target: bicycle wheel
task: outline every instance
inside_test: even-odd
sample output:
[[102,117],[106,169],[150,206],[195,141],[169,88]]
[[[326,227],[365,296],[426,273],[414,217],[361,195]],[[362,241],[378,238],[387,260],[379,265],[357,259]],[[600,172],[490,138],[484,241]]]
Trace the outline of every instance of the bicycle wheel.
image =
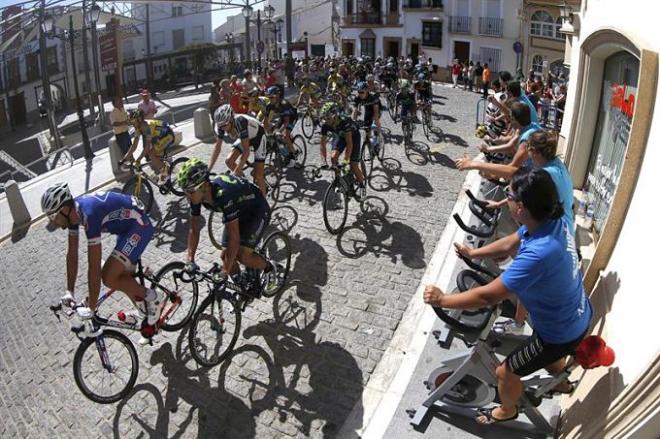
[[367,137],[362,144],[361,158],[361,162],[363,165],[363,170],[365,179],[369,179],[370,176],[373,169],[374,158],[372,154],[371,148],[372,148],[370,139]]
[[[259,247],[258,251],[263,257],[277,265],[278,269],[278,281],[276,287],[267,287],[262,288],[262,295],[265,297],[272,297],[276,295],[284,289],[290,269],[291,259],[291,247],[290,240],[287,234],[281,231],[276,231],[268,236]],[[268,275],[262,274],[262,278],[266,278]]]
[[430,130],[427,121],[427,115],[425,111],[422,115],[423,118],[422,123],[423,131],[426,138],[428,139],[430,134]]
[[189,348],[192,356],[198,364],[207,367],[211,367],[219,364],[231,353],[240,332],[241,316],[239,304],[235,301],[222,296],[221,291],[208,295],[194,315],[189,333]]
[[222,239],[224,228],[223,218],[221,213],[216,213],[215,211],[211,211],[208,218],[207,222],[207,226],[210,240],[214,247],[215,247],[219,250],[223,250]]
[[385,158],[385,140],[383,134],[379,131],[377,135],[378,137],[378,147],[377,154],[378,160],[382,162]]
[[121,193],[128,195],[132,195],[141,201],[144,207],[144,213],[150,213],[154,199],[153,190],[150,183],[144,178],[136,176],[124,184]]
[[344,226],[347,218],[348,208],[348,196],[339,185],[339,181],[334,181],[328,188],[325,193],[323,203],[323,219],[327,230],[332,234],[336,234],[340,233]]
[[307,148],[305,139],[300,135],[295,135],[292,140],[295,152],[296,152],[295,166],[299,168],[304,167],[306,160],[307,152]]
[[170,183],[170,188],[172,193],[178,196],[184,196],[184,192],[180,189],[176,183],[176,177],[181,167],[190,158],[186,157],[179,157],[171,163],[169,170],[169,174],[168,175]]
[[[107,404],[116,402],[126,397],[135,385],[139,368],[139,363],[136,350],[132,343],[123,333],[110,329],[104,329],[103,333],[95,338],[87,338],[82,341],[77,350],[74,357],[73,368],[75,382],[84,396],[93,401],[100,404]],[[107,389],[115,384],[118,387],[114,390]]]
[[306,111],[304,115],[301,122],[301,128],[304,136],[310,141],[315,132],[316,124],[315,126],[314,120],[310,111]]
[[395,113],[396,108],[396,104],[394,95],[391,93],[387,95],[388,107],[388,112],[390,117],[393,122],[396,122]]
[[152,283],[151,288],[165,289],[170,292],[175,292],[181,301],[180,303],[167,299],[161,311],[161,316],[169,312],[170,314],[166,321],[160,327],[165,331],[175,331],[184,327],[190,320],[195,310],[198,299],[198,286],[196,282],[182,282],[182,274],[185,264],[183,261],[175,261],[167,264],[158,271],[155,276],[157,283]]
[[272,209],[277,202],[279,197],[279,191],[280,189],[279,184],[281,177],[281,171],[276,167],[267,163],[264,167],[264,174],[265,180],[267,187],[267,197],[273,201],[270,204]]

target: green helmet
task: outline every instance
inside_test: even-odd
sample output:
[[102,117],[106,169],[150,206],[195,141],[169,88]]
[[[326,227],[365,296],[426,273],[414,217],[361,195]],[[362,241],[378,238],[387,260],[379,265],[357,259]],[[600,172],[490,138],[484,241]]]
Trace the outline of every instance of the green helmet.
[[320,111],[320,117],[323,118],[334,115],[338,112],[338,109],[336,104],[332,102],[328,102],[323,105],[323,106]]
[[199,185],[208,179],[209,173],[208,166],[201,160],[194,158],[185,162],[177,174],[176,180],[179,187],[185,191],[191,190]]

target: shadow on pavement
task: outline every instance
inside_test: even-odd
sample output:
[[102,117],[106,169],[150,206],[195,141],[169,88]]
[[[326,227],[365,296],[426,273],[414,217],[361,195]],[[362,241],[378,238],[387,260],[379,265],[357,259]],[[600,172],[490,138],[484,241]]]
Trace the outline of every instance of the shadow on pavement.
[[[185,198],[181,198],[168,201],[163,215],[158,211],[158,215],[151,215],[157,222],[154,224],[155,232],[153,239],[155,247],[160,247],[170,243],[170,251],[174,253],[178,253],[187,249],[187,240],[188,222],[184,220],[188,217],[189,205]],[[151,207],[153,212],[156,207]]]

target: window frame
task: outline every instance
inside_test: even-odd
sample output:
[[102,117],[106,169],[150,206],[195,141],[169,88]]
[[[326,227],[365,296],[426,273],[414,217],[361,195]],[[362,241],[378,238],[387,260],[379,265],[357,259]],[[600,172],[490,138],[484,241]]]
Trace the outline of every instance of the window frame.
[[[442,47],[443,21],[422,21],[422,46],[432,47],[441,49]],[[433,41],[433,34],[434,36],[433,27],[439,27],[436,31],[436,38],[440,38],[437,42]],[[429,39],[426,38],[427,28],[429,33]]]
[[533,36],[545,38],[556,38],[556,22],[553,16],[548,12],[544,10],[537,10],[530,16],[530,35]]
[[[376,38],[360,38],[360,52],[362,57],[368,56],[375,59],[375,54]],[[372,50],[365,50],[365,47]],[[365,42],[369,42],[366,45]]]

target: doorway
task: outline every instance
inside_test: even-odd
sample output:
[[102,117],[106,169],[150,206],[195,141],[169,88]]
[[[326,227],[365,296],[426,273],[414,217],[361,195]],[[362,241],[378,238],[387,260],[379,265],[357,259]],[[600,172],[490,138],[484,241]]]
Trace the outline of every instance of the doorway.
[[410,50],[410,56],[413,62],[413,64],[417,64],[418,60],[419,52],[419,43],[411,43]]
[[345,56],[353,56],[354,54],[354,41],[352,41],[344,40],[342,44],[342,55]]
[[461,63],[470,61],[470,42],[464,41],[454,41],[454,59],[458,59]]
[[386,46],[386,51],[385,56],[388,57],[392,56],[390,57],[398,58],[400,55],[400,42],[391,40],[387,42]]
[[21,92],[9,97],[9,101],[10,113],[15,125],[25,124],[26,120],[26,111],[24,94],[25,93]]

